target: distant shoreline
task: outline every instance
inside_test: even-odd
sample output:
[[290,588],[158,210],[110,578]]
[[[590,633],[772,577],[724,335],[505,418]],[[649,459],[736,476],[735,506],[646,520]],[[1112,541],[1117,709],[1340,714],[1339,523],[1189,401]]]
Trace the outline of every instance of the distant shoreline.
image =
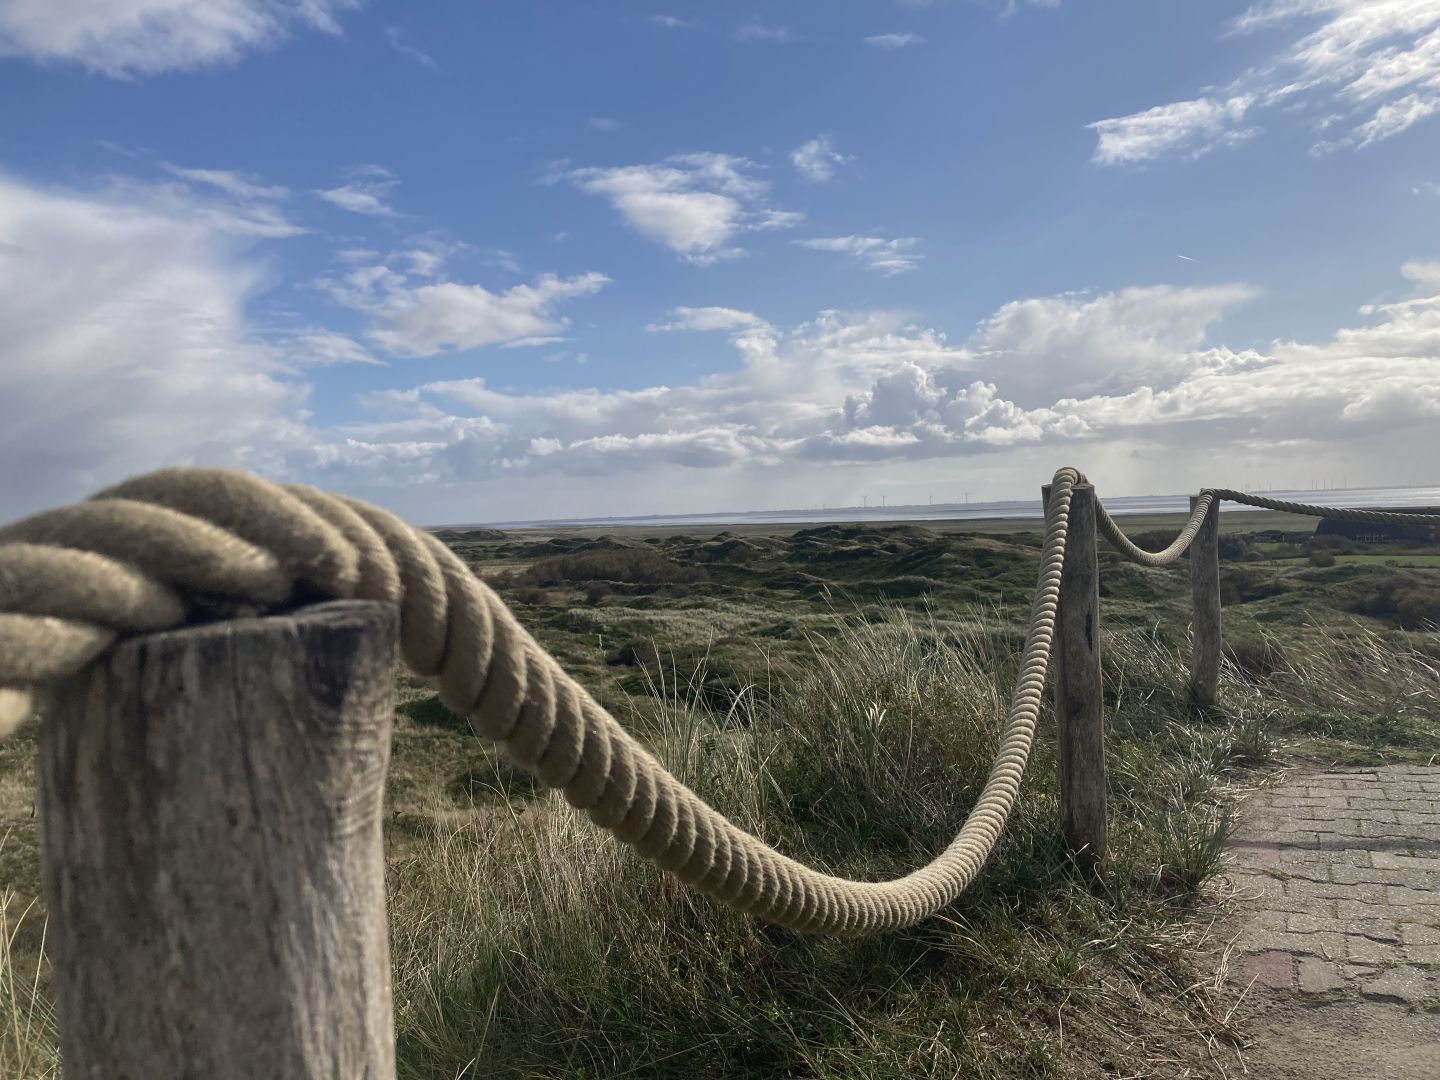
[[[1043,516],[1039,499],[969,504],[906,505],[882,507],[847,507],[831,509],[701,513],[697,514],[581,518],[433,525],[428,530],[492,529],[550,535],[581,532],[603,532],[626,535],[714,534],[761,535],[832,525],[885,527],[915,525],[947,531],[1001,532],[1038,531]],[[1322,505],[1402,509],[1440,505],[1440,486],[1258,492],[1267,496]],[[1120,496],[1106,501],[1107,508],[1131,529],[1165,526],[1187,515],[1189,495],[1146,496]],[[1222,528],[1260,530],[1314,519],[1226,503],[1221,516]],[[1235,524],[1235,514],[1244,513],[1241,523]]]

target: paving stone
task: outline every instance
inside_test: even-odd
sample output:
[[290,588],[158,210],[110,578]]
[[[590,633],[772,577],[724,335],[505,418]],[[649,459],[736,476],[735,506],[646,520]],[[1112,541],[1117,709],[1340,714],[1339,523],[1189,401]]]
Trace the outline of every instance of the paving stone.
[[1403,949],[1403,955],[1407,962],[1430,968],[1440,969],[1440,945],[1405,945]]
[[1401,921],[1397,927],[1401,942],[1408,946],[1429,945],[1440,945],[1440,925],[1432,925],[1421,922],[1411,922]]
[[1297,980],[1299,988],[1303,993],[1312,994],[1334,993],[1345,989],[1345,981],[1341,973],[1339,965],[1329,961],[1307,956],[1298,958],[1297,969]]
[[1401,947],[1396,944],[1378,942],[1362,935],[1346,935],[1345,940],[1345,957],[1352,961],[1374,964],[1398,964],[1404,957]]
[[1426,972],[1414,967],[1401,966],[1381,969],[1372,978],[1360,980],[1360,992],[1365,998],[1402,1002],[1416,1006],[1434,995],[1435,983]]
[[1440,871],[1440,857],[1429,858],[1395,854],[1378,851],[1373,853],[1372,860],[1375,867],[1384,869],[1426,871]]
[[1246,982],[1254,981],[1271,989],[1280,990],[1291,989],[1295,984],[1295,959],[1288,952],[1275,950],[1255,953],[1243,957],[1239,965],[1240,971]]
[[1396,884],[1386,888],[1387,900],[1391,905],[1406,906],[1427,906],[1437,898],[1433,892]]

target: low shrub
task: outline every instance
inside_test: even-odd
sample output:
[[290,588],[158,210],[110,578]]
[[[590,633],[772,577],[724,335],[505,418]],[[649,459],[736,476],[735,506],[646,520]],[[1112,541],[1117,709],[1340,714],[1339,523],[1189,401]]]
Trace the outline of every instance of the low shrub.
[[549,586],[569,583],[602,581],[657,585],[664,584],[685,584],[706,580],[705,571],[697,567],[684,566],[652,549],[643,547],[625,547],[616,549],[590,550],[544,558],[528,567],[517,576],[518,585]]

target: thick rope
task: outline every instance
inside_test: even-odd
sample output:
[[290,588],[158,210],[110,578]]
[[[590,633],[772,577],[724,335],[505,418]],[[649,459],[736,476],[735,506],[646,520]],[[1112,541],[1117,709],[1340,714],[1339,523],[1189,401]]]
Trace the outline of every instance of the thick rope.
[[1220,499],[1297,515],[1355,521],[1404,525],[1427,525],[1432,527],[1440,525],[1440,515],[1405,513],[1324,506],[1273,499],[1268,497],[1253,495],[1230,489],[1212,489],[1214,495]]
[[1138,547],[1126,536],[1097,497],[1095,501],[1098,531],[1129,561],[1152,567],[1167,567],[1177,564],[1190,546],[1215,500],[1213,492],[1205,491],[1198,498],[1189,518],[1174,541],[1160,552],[1148,552]]
[[1191,545],[1212,505],[1221,500],[1234,502],[1297,515],[1385,524],[1440,526],[1440,516],[1332,507],[1280,500],[1248,494],[1231,489],[1203,489],[1197,498],[1189,518],[1174,541],[1160,552],[1147,552],[1137,546],[1125,535],[1100,501],[1096,499],[1097,526],[1109,542],[1129,561],[1152,567],[1167,567],[1177,564]]
[[[135,478],[77,505],[41,513],[0,529],[0,736],[31,713],[36,687],[74,674],[125,634],[160,631],[197,618],[233,617],[323,598],[369,598],[401,607],[401,655],[419,675],[438,675],[444,704],[469,716],[477,733],[505,745],[510,756],[647,859],[739,910],[800,930],[858,935],[896,929],[924,920],[950,904],[973,880],[992,851],[1014,804],[1035,732],[1052,644],[1073,487],[1085,479],[1076,469],[1057,471],[1046,511],[1046,536],[1019,675],[991,771],[975,807],[951,845],[924,868],[886,883],[857,882],[820,873],[785,856],[728,821],[668,772],[523,629],[500,599],[441,542],[374,506],[298,486],[280,487],[239,472],[175,468]],[[1435,523],[1436,517],[1324,508],[1216,490],[1203,492],[1179,537],[1161,553],[1144,552],[1127,539],[1097,499],[1098,526],[1128,558],[1153,566],[1172,565],[1188,547],[1217,497],[1294,513],[1401,524]]]
[[375,599],[401,606],[401,655],[418,674],[439,677],[442,702],[469,716],[477,733],[505,745],[510,756],[647,859],[741,911],[804,931],[860,935],[909,926],[945,908],[972,882],[990,854],[1014,805],[1038,720],[1052,643],[1073,484],[1083,479],[1073,468],[1055,475],[1037,587],[1017,682],[993,767],[974,808],[953,842],[931,864],[891,882],[856,882],[811,870],[735,826],[674,777],[537,644],[496,595],[443,543],[374,506],[300,487],[280,487],[242,473],[207,469],[171,469],[132,479],[81,504],[45,512],[0,529],[0,735],[12,730],[31,710],[36,687],[77,673],[123,634],[164,630],[189,620],[260,613],[282,605],[324,598]]

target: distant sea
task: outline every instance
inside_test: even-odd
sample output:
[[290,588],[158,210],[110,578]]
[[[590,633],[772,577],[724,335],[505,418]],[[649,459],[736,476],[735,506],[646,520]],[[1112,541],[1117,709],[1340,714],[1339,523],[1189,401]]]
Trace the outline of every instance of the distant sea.
[[[1003,518],[1042,518],[1042,507],[1039,500],[879,506],[855,506],[755,511],[724,511],[694,514],[550,519],[486,523],[484,527],[515,528],[572,527],[677,527],[703,525],[808,524],[861,522],[946,521]],[[1402,509],[1440,506],[1440,486],[1255,492],[1271,498],[1329,506]],[[1147,495],[1104,498],[1105,505],[1113,515],[1187,513],[1189,508],[1189,495]],[[1227,511],[1254,509],[1240,504],[1226,503]],[[450,528],[482,527],[473,525],[454,525]]]

